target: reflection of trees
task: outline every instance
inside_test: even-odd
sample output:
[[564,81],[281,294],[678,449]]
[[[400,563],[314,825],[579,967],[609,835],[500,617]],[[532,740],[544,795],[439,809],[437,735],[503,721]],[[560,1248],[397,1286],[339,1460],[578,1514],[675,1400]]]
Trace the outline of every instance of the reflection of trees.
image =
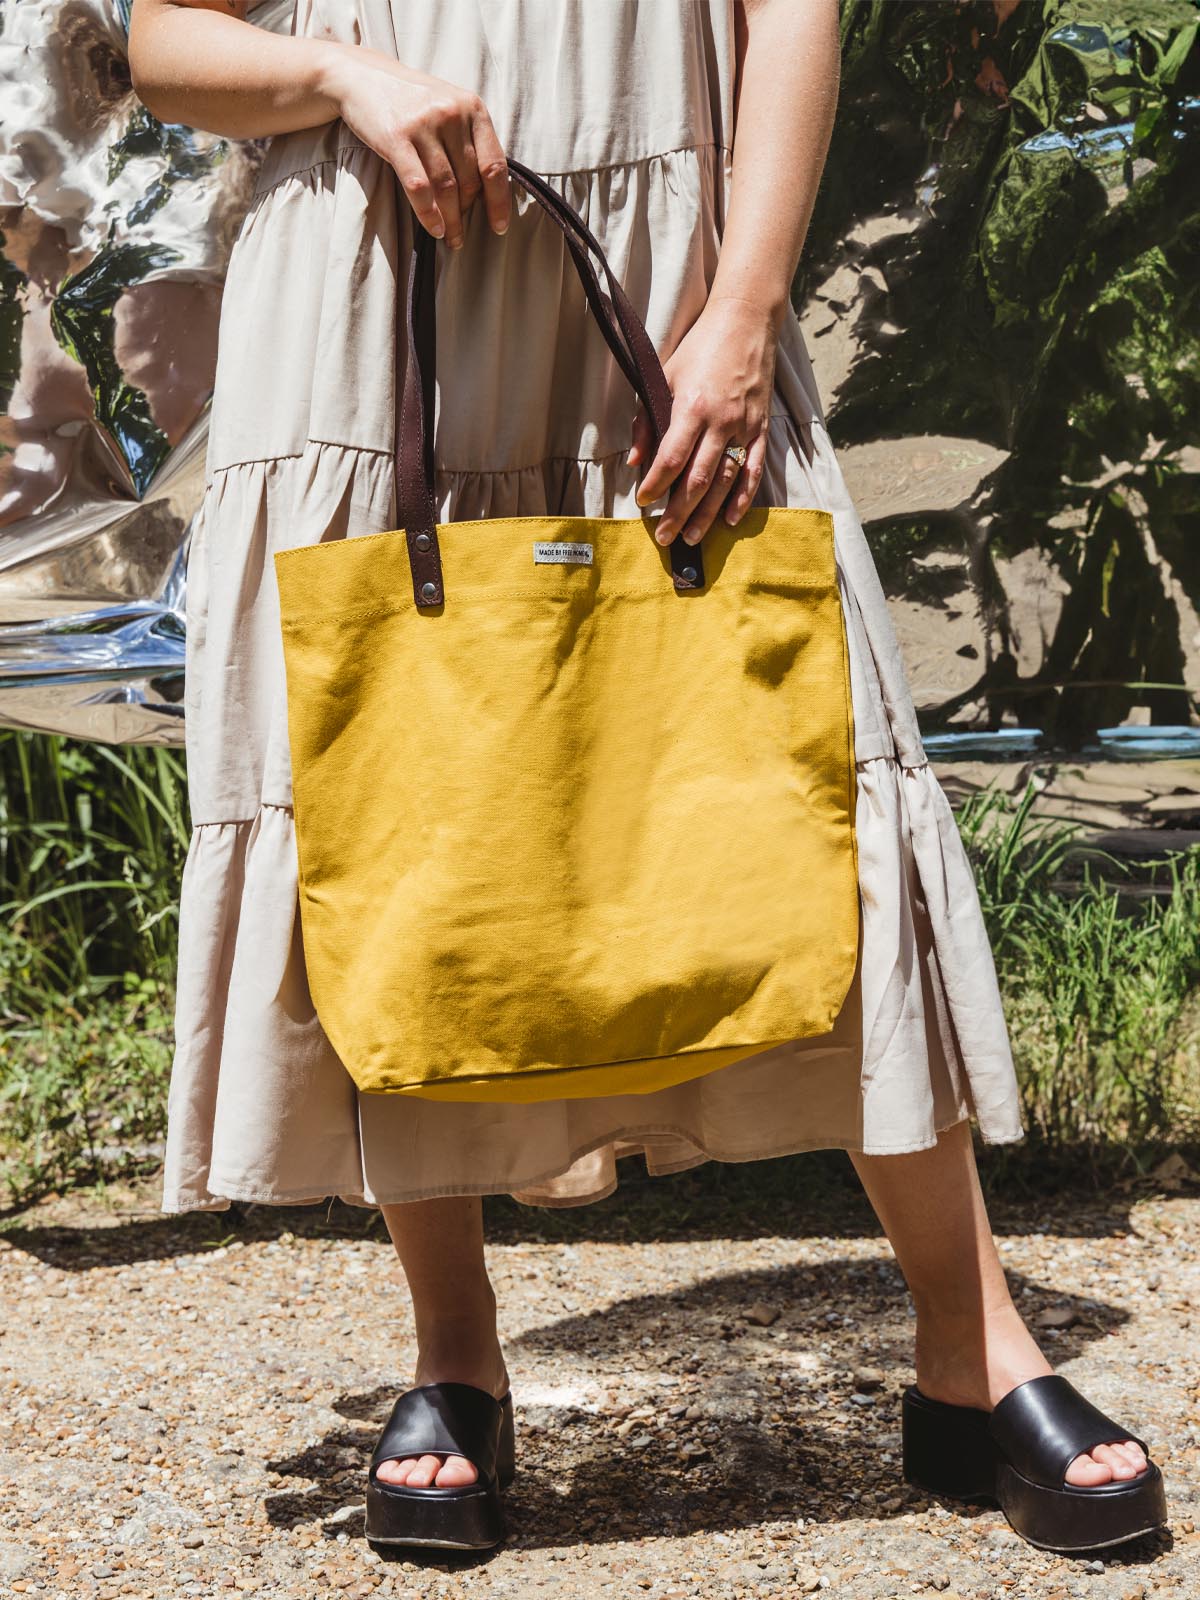
[[[900,519],[875,528],[875,553],[888,589],[938,609],[968,599],[981,618],[984,643],[978,674],[927,720],[940,725],[1018,720],[1071,744],[1144,704],[1156,723],[1188,722],[1200,694],[1200,456],[1192,449],[1200,406],[1200,296],[1194,266],[1200,238],[1200,196],[1189,177],[1200,154],[1200,9],[1190,0],[1049,0],[1036,4],[889,5],[885,0],[843,0],[844,73],[841,112],[798,293],[809,296],[850,260],[863,288],[851,309],[856,353],[830,412],[838,444],[923,433],[968,435],[1009,451],[968,507],[968,536],[942,513]],[[995,561],[1033,550],[1070,585],[1038,667],[1017,669],[1015,592],[1006,590]],[[959,551],[961,564],[916,570],[915,559],[936,549]]]

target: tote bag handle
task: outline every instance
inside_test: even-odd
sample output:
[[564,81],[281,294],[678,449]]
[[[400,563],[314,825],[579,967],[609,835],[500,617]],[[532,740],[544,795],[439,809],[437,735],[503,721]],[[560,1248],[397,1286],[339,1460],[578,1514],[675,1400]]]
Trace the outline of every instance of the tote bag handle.
[[[433,450],[436,340],[434,263],[436,244],[429,232],[415,223],[406,292],[407,351],[403,371],[397,370],[396,442],[395,446],[397,522],[405,530],[415,604],[420,608],[443,604],[445,596],[437,529]],[[669,427],[672,398],[658,355],[642,321],[611,268],[598,241],[577,213],[541,176],[509,156],[508,171],[527,190],[561,230],[589,304],[617,363],[644,405],[657,445]],[[676,590],[702,589],[705,580],[701,544],[687,545],[677,537],[668,548]],[[610,291],[605,295],[588,253],[597,255]]]

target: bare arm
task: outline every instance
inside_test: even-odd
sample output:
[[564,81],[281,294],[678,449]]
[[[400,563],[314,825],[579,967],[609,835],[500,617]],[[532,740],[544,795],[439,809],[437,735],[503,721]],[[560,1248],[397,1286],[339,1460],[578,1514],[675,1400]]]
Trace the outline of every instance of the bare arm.
[[[731,525],[748,509],[761,479],[773,389],[776,342],[812,212],[832,130],[840,75],[838,0],[736,0],[738,75],[730,203],[720,255],[706,307],[664,366],[674,397],[671,428],[655,454],[646,416],[636,418],[630,464],[652,459],[637,493],[640,504],[652,504],[683,473],[679,487],[671,493],[656,534],[666,544],[682,529],[688,543],[700,538],[722,510]],[[745,444],[749,455],[744,469],[721,453],[728,442]]]
[[834,123],[840,75],[840,52],[837,0],[804,0],[800,6],[775,0],[748,0],[737,6],[739,72],[729,213],[710,299],[739,298],[769,317],[776,329],[786,309],[812,213]]
[[134,0],[130,31],[130,65],[135,91],[153,115],[235,138],[260,137],[319,126],[340,117],[360,139],[393,166],[422,224],[456,248],[463,242],[462,213],[481,191],[491,227],[504,233],[510,216],[510,194],[505,156],[486,108],[476,94],[409,68],[382,53],[332,41],[276,36],[247,24],[248,0]]

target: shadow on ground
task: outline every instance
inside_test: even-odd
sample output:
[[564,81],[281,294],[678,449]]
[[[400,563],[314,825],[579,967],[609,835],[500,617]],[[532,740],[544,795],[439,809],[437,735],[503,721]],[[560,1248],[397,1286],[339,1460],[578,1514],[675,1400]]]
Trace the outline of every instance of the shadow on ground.
[[[591,1205],[558,1208],[528,1207],[502,1195],[485,1196],[488,1236],[492,1243],[579,1241],[641,1243],[687,1240],[781,1237],[877,1237],[881,1231],[846,1151],[835,1149],[742,1164],[711,1162],[680,1175],[649,1177],[639,1157],[622,1158],[618,1191]],[[153,1179],[134,1206],[113,1205],[113,1223],[97,1225],[94,1196],[89,1195],[87,1222],[77,1227],[59,1218],[71,1199],[66,1196],[0,1222],[6,1243],[68,1271],[131,1264],[210,1250],[237,1239],[244,1242],[281,1237],[386,1238],[379,1210],[333,1200],[309,1206],[234,1205],[225,1211],[166,1216],[156,1210],[157,1190]],[[1131,1171],[1120,1151],[1069,1155],[1053,1162],[1032,1150],[994,1149],[976,1144],[977,1160],[996,1236],[1029,1232],[1099,1238],[1128,1232],[1130,1206],[1157,1191],[1154,1182]]]
[[[505,1497],[510,1526],[521,1547],[549,1549],[738,1530],[781,1519],[833,1523],[896,1515],[938,1503],[902,1482],[900,1463],[900,1398],[912,1371],[903,1279],[892,1263],[839,1260],[808,1267],[732,1272],[696,1284],[635,1296],[590,1313],[556,1319],[507,1342],[514,1369],[537,1370],[539,1354],[577,1353],[589,1385],[625,1390],[631,1353],[652,1346],[654,1370],[668,1378],[636,1393],[637,1403],[657,1407],[664,1426],[619,1437],[613,1419],[583,1406],[524,1404],[515,1386],[519,1478]],[[343,1420],[314,1445],[266,1467],[306,1486],[289,1485],[264,1500],[270,1523],[286,1529],[320,1520],[327,1536],[362,1534],[362,1489],[374,1440],[399,1390],[377,1388],[343,1394],[332,1405]],[[820,1335],[838,1335],[846,1323],[858,1358],[866,1352],[885,1377],[871,1404],[851,1401],[854,1354],[800,1379],[794,1357],[813,1350]],[[1109,1305],[1078,1302],[1080,1321],[1049,1344],[1058,1363],[1075,1358],[1093,1340],[1123,1326],[1128,1314]],[[1171,1541],[1164,1532],[1120,1552],[1119,1565],[1134,1567],[1158,1557]],[[671,1374],[695,1374],[700,1383],[685,1397],[699,1417],[671,1418],[682,1396]],[[780,1309],[770,1329],[747,1325],[744,1308],[758,1301]],[[958,1514],[996,1516],[994,1508],[952,1503]],[[1026,1305],[1062,1296],[1032,1284],[1035,1296]],[[698,1441],[704,1456],[689,1460],[680,1446]],[[1018,1296],[1027,1280],[1009,1275]]]

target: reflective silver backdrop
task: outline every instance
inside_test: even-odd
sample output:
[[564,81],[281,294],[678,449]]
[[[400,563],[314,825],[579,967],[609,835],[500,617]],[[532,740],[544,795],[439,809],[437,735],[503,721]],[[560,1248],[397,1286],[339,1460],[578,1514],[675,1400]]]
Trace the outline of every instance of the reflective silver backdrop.
[[[922,716],[931,732],[1038,740],[1043,729],[1079,749],[1105,724],[1151,722],[1162,737],[1195,736],[1200,667],[1197,452],[1187,444],[1198,297],[1177,250],[1198,202],[1182,188],[1200,120],[1193,56],[1198,8],[1181,0],[953,0],[842,0],[846,65],[838,130],[802,278],[804,326],[847,475],[872,534]],[[181,742],[186,534],[200,494],[222,279],[262,150],[154,121],[132,95],[125,58],[128,0],[0,0],[0,723],[110,741]],[[287,30],[292,0],[269,0],[253,13],[257,24]]]
[[[182,741],[183,585],[187,532],[202,486],[207,404],[212,384],[221,287],[230,248],[249,197],[260,149],[154,121],[132,95],[125,56],[127,7],[116,0],[4,0],[0,44],[0,387],[0,723],[116,741]],[[255,19],[286,29],[292,6],[282,0],[260,8]]]

